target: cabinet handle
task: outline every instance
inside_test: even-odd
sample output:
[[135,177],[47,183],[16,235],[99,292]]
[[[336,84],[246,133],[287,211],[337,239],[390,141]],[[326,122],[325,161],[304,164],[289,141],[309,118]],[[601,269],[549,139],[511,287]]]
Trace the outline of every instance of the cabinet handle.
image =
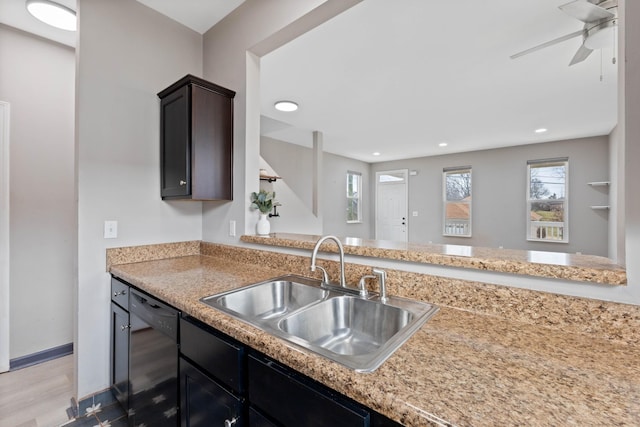
[[130,325],[121,325],[121,331],[124,331],[130,328]]
[[231,427],[235,426],[239,418],[235,417],[233,419],[229,420],[228,419],[224,421],[224,423],[225,427]]
[[116,297],[120,295],[124,295],[126,294],[126,290],[121,290],[123,291],[117,291],[113,293],[113,296]]
[[179,183],[180,186],[184,186],[188,183],[186,181],[182,180],[180,180]]

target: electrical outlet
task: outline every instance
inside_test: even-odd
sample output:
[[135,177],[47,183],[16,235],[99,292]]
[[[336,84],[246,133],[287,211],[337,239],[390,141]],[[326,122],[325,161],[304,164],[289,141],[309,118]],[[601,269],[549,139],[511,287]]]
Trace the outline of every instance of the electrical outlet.
[[117,238],[117,225],[118,225],[117,221],[109,220],[111,221],[105,221],[104,224],[104,238],[106,239]]
[[412,214],[413,217],[418,217],[418,211],[413,211]]
[[229,223],[229,236],[236,236],[236,222],[235,220],[231,220]]

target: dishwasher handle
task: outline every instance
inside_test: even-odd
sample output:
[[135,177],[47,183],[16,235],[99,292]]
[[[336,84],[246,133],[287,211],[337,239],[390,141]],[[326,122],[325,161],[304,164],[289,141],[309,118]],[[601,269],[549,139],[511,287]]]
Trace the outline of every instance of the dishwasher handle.
[[130,296],[129,310],[131,315],[135,315],[148,325],[153,328],[163,333],[177,342],[178,316],[178,311],[167,305],[135,290],[132,290]]

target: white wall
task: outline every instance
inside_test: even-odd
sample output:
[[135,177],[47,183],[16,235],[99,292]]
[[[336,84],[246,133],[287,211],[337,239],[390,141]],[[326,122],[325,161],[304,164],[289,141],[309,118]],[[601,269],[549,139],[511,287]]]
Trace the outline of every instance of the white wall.
[[[261,183],[261,188],[276,192],[276,198],[285,205],[279,209],[281,217],[271,219],[272,231],[308,234],[332,234],[344,237],[372,238],[374,227],[372,213],[373,199],[371,190],[374,183],[370,171],[371,167],[369,163],[325,152],[323,154],[321,180],[322,197],[321,212],[321,224],[317,223],[316,218],[312,213],[312,191],[313,149],[262,136],[260,150],[262,158],[272,167],[276,174],[284,178],[272,184]],[[347,171],[362,173],[362,223],[346,223],[346,175]],[[300,198],[301,203],[291,203],[290,192]]]
[[322,226],[322,218],[315,215],[312,210],[312,201],[313,189],[312,176],[313,154],[311,149],[266,137],[261,137],[260,146],[260,168],[265,168],[270,173],[283,178],[271,183],[261,180],[259,188],[275,192],[277,201],[283,205],[278,210],[279,217],[270,218],[271,232],[283,232],[320,235],[323,233]]
[[[79,3],[79,34],[77,76],[77,166],[78,216],[77,257],[78,262],[76,368],[79,398],[108,387],[109,345],[109,277],[105,270],[105,248],[198,239],[202,237],[201,202],[165,202],[160,199],[159,150],[159,104],[157,93],[188,73],[202,76],[202,36],[133,0],[106,1],[102,0],[84,0]],[[118,220],[118,238],[106,240],[102,237],[104,220]]]
[[[624,135],[624,123],[619,123],[610,134],[609,143],[609,178],[610,182],[609,193],[609,201],[610,209],[609,214],[608,245],[608,257],[614,260],[621,265],[625,265],[625,183],[624,175],[625,171],[624,149],[625,144]],[[620,102],[624,102],[624,96],[620,95]],[[624,111],[624,108],[619,107],[619,111]],[[624,86],[621,82],[620,86]]]
[[623,86],[625,95],[624,115],[625,141],[625,168],[624,172],[625,182],[624,196],[625,202],[625,246],[627,273],[629,280],[629,288],[628,293],[635,304],[640,304],[640,195],[638,187],[640,180],[640,130],[640,78],[640,28],[640,2],[633,0],[622,0],[621,5],[625,19],[625,25],[621,32],[624,41],[625,55],[624,61],[619,61],[619,66],[624,68]]
[[75,230],[73,157],[74,153],[74,101],[75,53],[73,49],[5,26],[0,25],[0,99],[11,104],[10,195],[10,357],[11,359],[73,342],[73,251]]
[[312,176],[311,172],[313,167],[313,151],[309,148],[267,137],[262,136],[260,146],[260,155],[273,169],[278,175],[283,177],[282,183],[279,181],[275,183],[274,188],[280,187],[279,183],[286,184],[295,193],[306,208],[310,211],[312,210]]

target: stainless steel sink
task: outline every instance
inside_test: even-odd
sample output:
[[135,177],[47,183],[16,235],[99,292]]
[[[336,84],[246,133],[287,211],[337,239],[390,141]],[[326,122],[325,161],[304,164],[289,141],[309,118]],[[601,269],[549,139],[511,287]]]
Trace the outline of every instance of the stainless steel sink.
[[360,355],[372,353],[381,347],[403,328],[408,325],[413,318],[413,314],[407,310],[373,301],[350,296],[340,296],[322,302],[285,318],[278,325],[283,332],[297,337],[316,347],[322,348],[341,355]]
[[219,295],[203,298],[204,302],[215,307],[222,307],[245,318],[268,319],[281,316],[323,299],[329,293],[312,283],[303,284],[297,277],[295,282],[289,278],[285,277],[280,279],[264,282]]
[[324,288],[321,281],[293,275],[288,275],[231,291],[202,298],[203,302],[276,336],[335,361],[360,372],[370,372],[376,369],[398,348],[408,339],[431,317],[438,311],[438,307],[427,303],[390,296],[383,303],[375,292],[365,297],[350,294],[348,289],[332,287]]

